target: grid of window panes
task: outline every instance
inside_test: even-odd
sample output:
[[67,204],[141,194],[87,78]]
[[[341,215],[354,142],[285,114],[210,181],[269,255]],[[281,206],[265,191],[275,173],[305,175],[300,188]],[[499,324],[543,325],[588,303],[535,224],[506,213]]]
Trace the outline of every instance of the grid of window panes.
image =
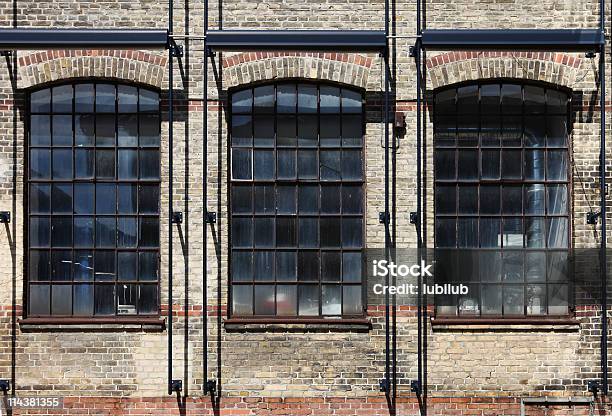
[[237,91],[231,95],[231,254],[232,312],[234,316],[359,316],[363,314],[361,259],[364,238],[363,210],[363,132],[362,93],[334,86],[303,83],[278,83]]
[[[489,253],[451,256],[457,263],[450,269],[470,274],[467,278],[473,285],[470,295],[444,300],[446,306],[438,306],[438,312],[452,314],[517,315],[560,314],[567,313],[568,296],[564,263],[569,242],[569,163],[568,142],[569,98],[565,92],[540,86],[507,82],[472,84],[441,90],[435,94],[434,151],[435,186],[435,248],[493,250]],[[485,275],[474,273],[469,270],[485,271]],[[551,255],[557,249],[562,257]]]
[[159,93],[135,86],[88,82],[61,85],[32,92],[29,99],[28,158],[28,202],[29,206],[28,253],[29,316],[66,316],[93,317],[158,313],[159,251],[160,130]]

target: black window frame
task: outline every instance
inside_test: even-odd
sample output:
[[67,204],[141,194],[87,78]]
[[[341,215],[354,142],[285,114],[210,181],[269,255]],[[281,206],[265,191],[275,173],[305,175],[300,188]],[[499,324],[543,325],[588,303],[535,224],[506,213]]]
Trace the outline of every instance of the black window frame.
[[[162,96],[160,88],[124,80],[109,80],[101,78],[74,78],[35,86],[26,92],[25,97],[24,149],[24,207],[27,219],[24,223],[24,303],[23,314],[26,322],[33,321],[77,323],[82,322],[146,322],[157,323],[161,313],[161,237],[162,157],[161,146]],[[114,276],[112,280],[98,280],[94,269],[90,280],[75,280],[74,266],[70,273],[70,280],[53,281],[52,257],[49,253],[49,280],[33,280],[30,275],[30,251],[39,249],[53,252],[52,240],[47,247],[33,247],[30,243],[30,217],[38,215],[31,212],[31,184],[49,184],[51,196],[53,184],[58,182],[69,184],[73,189],[71,213],[59,214],[71,218],[73,236],[71,244],[58,249],[71,252],[74,257],[77,250],[91,253],[91,261],[95,268],[95,251],[113,252],[114,262]],[[57,115],[72,116],[72,144],[56,146],[71,150],[72,177],[59,179],[53,178],[53,125],[53,117]],[[135,312],[119,313],[119,287],[125,285],[135,286],[139,293],[142,286],[153,287],[155,291],[153,312],[140,312],[140,298],[136,295]],[[115,184],[115,214],[101,214],[96,211],[96,183]],[[48,178],[36,179],[31,178],[31,148],[48,148],[51,153]],[[74,184],[93,184],[93,213],[81,214],[75,213],[74,198]],[[112,115],[114,119],[114,144],[109,146],[99,146],[96,141],[96,114]],[[79,216],[90,217],[93,222],[93,243],[87,247],[75,247],[75,237],[74,218]],[[115,219],[114,247],[109,246],[97,247],[96,234],[96,220],[98,216]],[[66,285],[72,288],[70,314],[53,314],[52,285]],[[49,143],[45,145],[31,144],[31,119],[33,115],[49,116]],[[77,146],[75,123],[78,115],[93,115],[93,142],[84,146]],[[119,142],[119,120],[121,115],[136,116],[137,143],[121,146]],[[136,178],[119,179],[119,164],[118,151],[123,150],[137,150],[136,165]],[[31,285],[46,284],[49,288],[48,313],[31,313]],[[97,177],[96,160],[98,148],[114,151],[114,175],[113,179]],[[92,299],[91,314],[74,314],[75,285],[90,285]],[[91,149],[93,166],[91,178],[76,178],[75,149]],[[118,275],[118,252],[135,253],[136,278],[131,280],[119,280]],[[119,222],[120,218],[134,218],[136,230],[135,242],[133,246],[118,247]],[[157,186],[157,213],[141,213],[140,208],[140,185]],[[132,213],[120,213],[118,209],[118,185],[133,184],[132,197],[136,199],[136,211]],[[96,314],[96,290],[98,286],[113,287],[113,313]],[[157,232],[151,236],[158,241],[156,245],[140,247],[140,218],[157,219]],[[97,111],[96,92],[99,85],[111,85],[114,90],[114,111]],[[71,111],[53,111],[53,89],[71,86],[72,98]],[[141,150],[148,150],[158,159],[155,167],[157,178],[140,178]],[[149,125],[157,128],[154,145],[142,145],[140,141],[141,117],[157,118],[157,122]],[[93,101],[91,110],[77,111],[76,104],[76,85],[94,86],[89,99]],[[156,279],[139,280],[140,254],[147,252],[156,258],[148,265],[155,267]],[[135,105],[135,110],[119,111],[119,87],[136,88],[136,104],[130,103],[125,105]],[[49,111],[32,111],[31,103],[33,94],[49,90]],[[154,94],[155,110],[141,110],[141,90]],[[54,214],[51,200],[48,214],[39,214],[53,219]]]
[[[365,248],[366,228],[366,168],[365,163],[366,141],[366,110],[365,89],[327,81],[311,80],[293,78],[244,85],[229,89],[227,96],[227,123],[228,127],[227,158],[229,162],[227,166],[228,236],[227,254],[228,258],[228,317],[233,321],[250,320],[280,322],[333,321],[349,321],[365,318],[367,309],[365,279],[365,270],[361,265],[361,281],[348,283],[341,281],[327,281],[341,287],[340,305],[343,310],[343,286],[360,285],[361,309],[359,314],[326,315],[322,313],[322,287],[325,282],[321,279],[321,248],[319,232],[319,245],[310,250],[299,247],[299,195],[298,184],[312,184],[319,187],[318,214],[307,215],[319,219],[326,217],[321,214],[320,189],[327,185],[340,187],[344,184],[361,186],[361,213],[352,215],[342,213],[328,214],[329,217],[352,217],[361,219],[361,233],[362,243],[359,249],[351,247],[348,251],[358,253],[362,259]],[[319,298],[317,315],[299,315],[299,287],[301,282],[298,276],[299,254],[296,254],[296,279],[292,281],[254,281],[234,281],[232,277],[233,266],[232,255],[234,248],[232,242],[232,223],[233,213],[232,192],[235,186],[241,184],[253,186],[252,197],[253,204],[255,200],[254,187],[261,183],[273,186],[275,196],[278,185],[294,185],[296,189],[295,194],[296,212],[285,216],[296,219],[296,245],[287,249],[298,253],[302,251],[313,251],[318,253],[319,267],[317,285]],[[321,147],[320,142],[321,105],[320,92],[321,87],[337,88],[341,91],[346,90],[359,94],[361,99],[361,110],[359,115],[361,126],[361,145],[349,148],[361,151],[361,179],[352,180],[320,181],[321,162],[320,157],[321,150],[342,150],[342,109],[335,113],[340,119],[340,134],[338,138],[340,145]],[[239,148],[251,149],[252,167],[252,175],[254,171],[254,150],[259,149],[273,150],[275,167],[277,162],[276,153],[278,149],[295,149],[296,174],[294,179],[279,179],[275,177],[268,180],[258,180],[252,177],[246,180],[234,179],[232,169],[233,141],[233,113],[232,99],[234,94],[251,89],[251,130],[253,134],[253,145],[235,146]],[[317,117],[317,142],[315,146],[300,147],[298,136],[299,126],[297,88],[302,85],[317,88],[317,110],[311,114]],[[254,119],[257,114],[254,105],[255,96],[254,91],[257,87],[274,87],[273,111],[265,114],[274,118],[274,134],[272,146],[255,147]],[[278,146],[277,141],[278,112],[277,97],[277,89],[279,85],[294,85],[296,89],[296,110],[286,115],[295,115],[296,143],[290,146]],[[275,314],[255,314],[255,297],[254,288],[258,285],[273,285],[275,294]],[[289,285],[296,286],[296,313],[292,315],[277,315],[276,286]],[[299,149],[315,150],[317,154],[317,179],[300,179],[298,175]],[[235,285],[252,285],[251,300],[252,314],[236,314],[233,310],[233,289]],[[343,251],[341,242],[337,248],[324,247],[325,251]],[[251,214],[243,214],[254,218],[258,218],[253,205]],[[269,217],[275,219],[284,215],[276,212]],[[250,249],[244,249],[253,253],[257,249],[254,242]],[[279,251],[276,240],[271,253]],[[277,259],[274,255],[274,267]],[[267,213],[259,216],[268,217]]]
[[[433,93],[433,160],[434,174],[433,187],[434,239],[435,255],[438,260],[449,255],[456,270],[461,270],[460,261],[483,261],[469,258],[475,252],[485,256],[494,253],[498,254],[503,268],[506,252],[510,256],[521,256],[522,281],[518,283],[505,283],[502,275],[499,281],[482,281],[482,276],[462,281],[462,283],[478,287],[478,309],[476,313],[461,313],[459,296],[454,301],[454,313],[439,310],[438,301],[435,301],[435,315],[440,318],[468,320],[500,320],[518,319],[526,321],[559,317],[572,318],[575,312],[575,296],[571,277],[573,242],[572,234],[573,204],[572,148],[571,131],[573,126],[572,93],[570,89],[544,82],[509,78],[493,78],[467,81],[438,88]],[[499,146],[482,146],[483,115],[482,111],[481,88],[488,85],[500,86],[500,102],[502,98],[501,86],[506,85],[521,86],[521,112],[509,115],[521,118],[521,145],[510,146],[504,145],[503,114],[503,104],[499,104],[498,112],[487,112],[485,116],[498,116],[501,123],[498,138]],[[498,218],[501,239],[499,248],[481,247],[480,236],[476,248],[459,247],[459,201],[459,188],[460,184],[476,186],[478,190],[476,199],[477,213],[462,216],[477,219],[477,228],[481,218]],[[549,146],[546,127],[543,146],[528,147],[525,143],[525,117],[541,116],[545,123],[549,116],[565,117],[565,145]],[[515,285],[523,288],[523,312],[519,314],[504,313],[504,297],[502,293],[500,314],[483,314],[483,302],[482,287],[488,283],[502,287]],[[476,145],[460,146],[459,119],[462,115],[474,115],[469,112],[459,110],[458,90],[464,87],[476,87],[478,92],[478,131]],[[459,153],[461,149],[475,149],[478,153],[477,159],[478,165],[476,180],[460,180],[458,175],[459,163]],[[455,148],[455,179],[439,180],[436,174],[436,151]],[[499,186],[499,213],[483,216],[480,212],[480,187],[494,184]],[[521,218],[523,243],[521,247],[503,247],[504,226],[503,219],[510,217]],[[525,179],[525,149],[544,151],[543,179]],[[567,220],[566,247],[548,247],[548,218],[562,218]],[[566,152],[566,180],[549,180],[547,169],[548,150]],[[567,202],[565,214],[548,214],[548,185],[565,185]],[[455,247],[438,247],[436,224],[439,218],[455,218]],[[503,179],[503,149],[520,150],[521,179]],[[543,213],[525,214],[526,191],[527,187],[536,184],[542,186],[545,207]],[[523,203],[520,214],[506,214],[503,207],[504,187],[510,185],[520,186]],[[525,220],[530,217],[544,218],[543,247],[532,248],[527,247],[527,224]],[[546,313],[528,313],[528,285],[544,285],[546,292]],[[482,150],[499,150],[499,179],[482,179]],[[454,186],[455,214],[438,213],[436,188],[441,185]],[[455,118],[455,145],[438,145],[436,134],[440,117]],[[565,286],[567,299],[567,313],[549,313],[550,284]],[[544,281],[527,281],[527,255],[544,255],[546,264]],[[544,113],[526,113],[525,98],[525,89],[530,87],[541,88],[544,92]],[[549,263],[558,254],[568,257],[564,261],[568,280],[559,281],[549,280]],[[437,112],[437,94],[455,90],[455,114]],[[549,114],[546,93],[551,90],[563,95],[567,98],[564,114],[557,112]],[[446,282],[447,276],[443,273],[440,282]]]

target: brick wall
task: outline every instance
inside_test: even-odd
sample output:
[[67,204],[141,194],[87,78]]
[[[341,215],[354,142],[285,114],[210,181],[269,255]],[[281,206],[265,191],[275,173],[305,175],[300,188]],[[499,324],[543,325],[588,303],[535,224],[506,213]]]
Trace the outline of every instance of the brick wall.
[[[385,371],[384,307],[369,304],[370,328],[339,325],[274,325],[226,326],[228,249],[226,100],[228,89],[258,82],[289,78],[316,79],[359,87],[366,91],[366,243],[373,248],[384,245],[384,229],[377,220],[384,207],[384,152],[381,146],[381,58],[374,54],[319,53],[217,53],[208,72],[208,166],[202,166],[203,86],[203,58],[201,41],[191,39],[185,45],[185,55],[174,67],[175,108],[174,147],[169,150],[167,116],[162,122],[162,271],[161,298],[163,318],[173,311],[173,377],[185,380],[181,398],[167,396],[167,328],[123,324],[64,326],[21,324],[24,280],[24,98],[29,89],[65,79],[94,77],[128,81],[161,88],[164,108],[167,112],[167,53],[162,51],[22,51],[16,57],[16,89],[11,88],[11,67],[4,58],[0,61],[0,210],[11,210],[12,222],[0,234],[0,330],[0,378],[10,378],[13,370],[18,396],[67,396],[64,410],[52,412],[20,411],[13,414],[119,415],[218,414],[249,415],[380,415],[394,412],[377,386]],[[521,398],[534,396],[587,397],[586,382],[599,377],[600,310],[587,303],[577,310],[575,324],[565,326],[503,325],[427,326],[429,415],[519,415]],[[599,202],[598,170],[599,116],[597,106],[596,63],[580,54],[551,53],[438,53],[427,54],[428,91],[458,82],[487,78],[515,78],[541,81],[573,90],[575,120],[572,132],[573,195],[573,247],[596,247],[602,237],[594,227],[585,224],[584,215]],[[223,28],[383,29],[383,0],[245,1],[223,1]],[[597,27],[596,1],[428,1],[428,27],[580,28]],[[166,27],[167,3],[152,1],[27,1],[17,3],[17,25],[31,27]],[[395,155],[396,243],[401,248],[416,247],[416,236],[408,214],[416,208],[416,142],[415,68],[406,51],[413,40],[393,39],[394,109],[406,114],[407,130]],[[419,405],[409,386],[417,371],[417,329],[414,308],[399,304],[397,315],[398,395],[395,412],[402,415],[419,415]],[[175,228],[173,244],[174,305],[168,305],[168,152],[174,157],[174,207],[185,214],[180,235]],[[175,33],[203,34],[202,2],[175,2]],[[395,1],[394,34],[401,36],[415,33],[415,2]],[[427,124],[427,241],[433,242],[432,122]],[[527,406],[527,415],[588,414],[583,405]],[[221,382],[221,397],[215,402],[202,395],[203,380],[216,378]],[[12,2],[0,2],[0,16],[7,27],[12,24]],[[202,227],[203,206],[218,213],[217,224]],[[218,2],[210,2],[210,27],[219,27]],[[594,406],[595,414],[612,414],[600,398]],[[207,174],[208,201],[203,202],[203,171]],[[207,263],[204,271],[203,231],[207,233]],[[208,374],[203,374],[204,356],[208,364]],[[204,274],[208,297],[203,299]]]

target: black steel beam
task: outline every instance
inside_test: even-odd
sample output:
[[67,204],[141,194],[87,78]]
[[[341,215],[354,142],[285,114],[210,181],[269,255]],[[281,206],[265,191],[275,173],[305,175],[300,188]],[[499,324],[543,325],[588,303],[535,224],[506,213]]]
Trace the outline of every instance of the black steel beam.
[[429,50],[506,50],[519,51],[523,50],[538,51],[597,51],[604,42],[604,37],[602,31],[598,29],[501,29],[497,30],[481,29],[477,30],[449,29],[427,29],[422,31],[422,48]]
[[165,49],[169,42],[168,30],[152,29],[68,29],[1,28],[0,33],[0,50],[54,49],[94,49],[99,48],[152,49]]
[[276,50],[334,51],[375,52],[385,51],[386,45],[386,35],[384,31],[364,30],[208,30],[206,36],[206,44],[211,48],[217,50],[235,51]]

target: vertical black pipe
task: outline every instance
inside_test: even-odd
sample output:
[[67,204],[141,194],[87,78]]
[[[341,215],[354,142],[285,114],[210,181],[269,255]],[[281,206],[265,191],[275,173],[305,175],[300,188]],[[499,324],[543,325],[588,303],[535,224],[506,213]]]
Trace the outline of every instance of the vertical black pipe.
[[[605,44],[601,46],[599,66],[600,84],[600,132],[601,138],[600,161],[601,228],[601,263],[602,297],[602,317],[601,365],[602,367],[602,391],[605,396],[608,392],[608,369],[607,334],[608,330],[607,319],[607,263],[606,204],[606,185],[605,181],[606,163],[605,114]],[[603,0],[601,6],[603,10]]]
[[204,0],[204,43],[203,41],[204,53],[203,84],[203,129],[202,127],[203,165],[203,232],[203,284],[202,304],[203,316],[203,384],[204,394],[207,395],[208,365],[208,347],[207,342],[208,338],[207,307],[207,299],[208,295],[207,286],[207,212],[208,214],[207,205],[207,157],[208,147],[207,143],[208,131],[207,127],[208,119],[208,60],[208,50],[206,41],[206,37],[208,29],[208,0]]
[[[388,68],[389,62],[388,57],[389,53],[389,0],[385,0],[385,28],[386,42],[385,49],[383,53],[384,67],[384,116],[383,120],[385,127],[385,146],[384,161],[385,177],[384,181],[385,193],[384,221],[385,231],[385,257],[388,258],[390,245],[390,235],[389,184],[389,126],[388,122],[389,118],[389,89]],[[387,290],[385,297],[385,337],[385,375],[387,390],[387,395],[390,391],[390,335],[389,331],[390,327],[390,309],[389,294]],[[386,285],[389,284],[389,277],[387,273],[386,280]]]
[[[421,138],[422,146],[422,150],[418,153],[425,155],[422,158],[422,180],[418,180],[423,184],[422,191],[420,209],[420,217],[419,228],[421,235],[421,246],[425,257],[427,257],[427,212],[426,208],[427,204],[427,172],[426,168],[427,164],[426,160],[427,154],[427,120],[429,108],[427,104],[427,79],[426,52],[419,42],[419,49],[422,69],[421,70],[420,78],[422,78],[423,100],[424,111],[422,113],[422,134]],[[428,333],[427,320],[429,300],[425,295],[425,306],[423,312],[423,320],[422,327],[424,332],[422,344],[422,369],[421,390],[423,406],[423,416],[427,416],[427,349]],[[426,0],[422,0],[423,4],[419,21],[421,25],[419,36],[426,27]]]
[[[416,209],[417,215],[416,221],[417,249],[417,257],[420,263],[421,257],[421,238],[421,210],[422,196],[421,177],[422,173],[421,164],[421,85],[420,41],[418,38],[414,48],[416,72],[416,131],[416,161],[417,179],[416,183],[417,187],[417,205]],[[418,275],[417,316],[417,378],[419,389],[422,388],[422,309],[422,276]],[[416,3],[420,4],[420,0]]]
[[[169,43],[168,60],[169,64],[168,83],[168,144],[167,148],[168,154],[168,254],[168,289],[169,293],[168,300],[168,394],[172,395],[172,386],[173,370],[172,366],[173,356],[172,346],[173,298],[173,276],[172,251],[173,229],[172,219],[173,203],[173,103],[173,55],[174,41],[170,38]],[[173,35],[173,0],[169,0],[168,23],[168,29],[169,35]]]

